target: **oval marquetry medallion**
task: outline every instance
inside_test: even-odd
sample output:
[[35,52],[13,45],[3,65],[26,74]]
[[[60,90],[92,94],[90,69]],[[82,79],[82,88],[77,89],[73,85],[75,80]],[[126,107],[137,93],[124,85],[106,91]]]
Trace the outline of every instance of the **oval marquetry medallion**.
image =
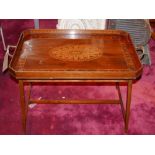
[[52,48],[49,50],[49,54],[52,58],[63,61],[73,61],[77,62],[82,61],[90,61],[101,57],[103,52],[102,49],[99,48],[94,46],[86,45],[78,45],[66,44],[68,45],[57,46],[59,47]]

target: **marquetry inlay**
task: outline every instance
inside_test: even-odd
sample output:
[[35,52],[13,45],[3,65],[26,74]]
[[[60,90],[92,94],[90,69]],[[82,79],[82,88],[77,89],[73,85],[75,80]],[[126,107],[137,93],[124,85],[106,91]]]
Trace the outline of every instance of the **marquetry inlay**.
[[94,46],[86,45],[76,45],[69,44],[61,46],[60,46],[53,48],[50,49],[49,54],[52,58],[63,61],[90,61],[98,58],[101,57],[103,52],[102,49],[99,48]]

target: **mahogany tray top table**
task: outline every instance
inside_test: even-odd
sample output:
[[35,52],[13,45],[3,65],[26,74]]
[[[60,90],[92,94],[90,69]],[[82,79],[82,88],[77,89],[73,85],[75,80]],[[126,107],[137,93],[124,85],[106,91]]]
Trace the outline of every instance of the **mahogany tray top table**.
[[[51,30],[43,30],[27,30],[22,33],[18,42],[17,47],[14,54],[10,64],[9,68],[11,75],[19,81],[20,98],[22,115],[22,124],[24,132],[26,133],[26,121],[28,109],[28,105],[33,103],[44,104],[50,103],[55,104],[102,104],[106,103],[111,104],[120,104],[122,111],[125,124],[125,130],[127,133],[129,118],[132,86],[133,80],[137,79],[142,73],[142,66],[136,53],[135,49],[128,33],[123,31],[117,30]],[[31,86],[28,93],[28,102],[26,103],[25,99],[24,84],[27,83],[31,84],[36,82],[66,82],[87,82],[91,83],[102,82],[110,82],[116,83],[116,87],[118,92],[118,100],[44,100],[31,99]],[[127,83],[127,91],[126,108],[124,108],[120,88],[118,83],[125,82]]]

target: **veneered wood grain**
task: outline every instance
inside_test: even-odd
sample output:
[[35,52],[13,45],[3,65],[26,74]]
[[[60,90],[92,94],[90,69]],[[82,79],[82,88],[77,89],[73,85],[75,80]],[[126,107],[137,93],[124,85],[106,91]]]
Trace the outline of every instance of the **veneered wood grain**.
[[135,79],[141,75],[142,71],[142,66],[139,60],[129,35],[126,32],[117,30],[27,30],[22,33],[16,50],[10,65],[10,71],[13,76],[18,79],[59,79],[71,80],[78,79],[85,80],[93,79],[97,79],[101,80],[108,79]]

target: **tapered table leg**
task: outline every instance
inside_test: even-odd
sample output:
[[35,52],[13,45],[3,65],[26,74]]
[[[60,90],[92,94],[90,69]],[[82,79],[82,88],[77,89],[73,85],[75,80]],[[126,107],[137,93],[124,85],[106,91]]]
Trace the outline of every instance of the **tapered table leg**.
[[132,85],[132,80],[129,80],[128,82],[127,91],[127,95],[126,104],[126,108],[125,121],[125,132],[128,132],[129,116],[130,114],[130,109],[131,99]]
[[19,84],[20,94],[20,99],[21,109],[22,121],[22,125],[24,133],[25,135],[26,133],[26,116],[27,108],[25,102],[24,86],[24,85],[22,80],[19,80]]
[[125,123],[125,112],[123,102],[120,88],[119,83],[118,81],[116,84],[116,88],[118,93],[119,99],[120,104],[123,117]]
[[30,103],[31,94],[32,86],[31,82],[30,81],[29,86],[27,96],[27,102],[26,106],[27,104],[26,109],[26,115],[28,112],[28,106]]

